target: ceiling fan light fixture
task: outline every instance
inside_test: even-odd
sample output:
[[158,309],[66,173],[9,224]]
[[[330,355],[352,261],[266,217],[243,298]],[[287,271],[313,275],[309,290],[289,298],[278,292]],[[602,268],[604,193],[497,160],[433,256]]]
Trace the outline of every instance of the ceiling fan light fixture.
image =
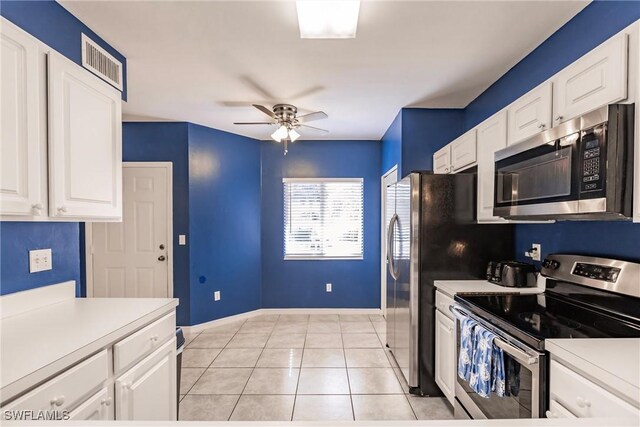
[[357,28],[360,5],[360,0],[297,0],[296,4],[298,20],[301,38],[333,39],[350,38],[355,38]]
[[291,129],[288,134],[291,142],[295,142],[301,135],[294,129]]
[[282,142],[283,139],[287,138],[288,134],[288,130],[286,126],[282,125],[275,131],[275,132],[271,134],[271,138],[275,141],[278,142]]

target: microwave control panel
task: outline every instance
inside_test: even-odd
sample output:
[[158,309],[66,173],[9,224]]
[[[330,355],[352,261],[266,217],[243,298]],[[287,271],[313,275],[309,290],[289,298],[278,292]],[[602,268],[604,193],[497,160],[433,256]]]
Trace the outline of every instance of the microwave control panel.
[[604,181],[604,173],[603,169],[604,161],[604,152],[605,148],[603,143],[604,137],[604,128],[595,129],[590,131],[584,132],[582,136],[582,140],[580,145],[581,149],[581,171],[582,173],[580,187],[580,193],[602,190]]

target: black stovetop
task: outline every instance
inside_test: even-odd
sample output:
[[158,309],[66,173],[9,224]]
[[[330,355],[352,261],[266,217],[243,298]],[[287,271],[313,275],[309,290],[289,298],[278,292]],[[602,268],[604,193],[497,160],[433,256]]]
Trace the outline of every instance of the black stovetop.
[[527,344],[539,350],[544,350],[544,340],[552,338],[603,338],[612,337],[619,338],[640,337],[640,299],[611,293],[547,279],[547,289],[544,294],[532,295],[458,295],[454,298],[461,306]]

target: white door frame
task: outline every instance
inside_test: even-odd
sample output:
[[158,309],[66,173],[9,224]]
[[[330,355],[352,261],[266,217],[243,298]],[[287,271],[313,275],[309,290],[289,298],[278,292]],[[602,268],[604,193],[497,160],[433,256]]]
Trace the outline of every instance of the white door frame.
[[386,241],[386,225],[385,221],[386,207],[386,189],[384,184],[385,180],[393,174],[396,178],[396,183],[397,181],[398,164],[396,164],[381,176],[381,182],[381,309],[382,313],[386,318],[386,280],[387,276],[386,267],[387,248]]
[[[173,202],[172,198],[173,190],[172,167],[173,162],[122,162],[123,169],[127,167],[134,168],[163,168],[167,170],[167,242],[166,241],[167,248],[168,284],[167,289],[169,298],[173,298]],[[93,246],[92,223],[87,222],[85,225],[85,271],[86,297],[93,297],[94,292],[93,273],[93,265],[92,250]]]

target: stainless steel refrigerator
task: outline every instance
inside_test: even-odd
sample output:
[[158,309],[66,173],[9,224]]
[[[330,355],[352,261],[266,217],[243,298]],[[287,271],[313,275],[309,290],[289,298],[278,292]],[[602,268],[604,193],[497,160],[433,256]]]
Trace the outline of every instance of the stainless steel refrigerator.
[[484,278],[487,264],[490,260],[508,260],[514,257],[513,226],[508,224],[476,224],[476,173],[446,175],[434,174],[430,172],[415,172],[387,188],[387,194],[385,218],[387,226],[387,344],[403,373],[412,393],[432,396],[443,395],[435,381],[435,293],[434,280],[471,280]]

